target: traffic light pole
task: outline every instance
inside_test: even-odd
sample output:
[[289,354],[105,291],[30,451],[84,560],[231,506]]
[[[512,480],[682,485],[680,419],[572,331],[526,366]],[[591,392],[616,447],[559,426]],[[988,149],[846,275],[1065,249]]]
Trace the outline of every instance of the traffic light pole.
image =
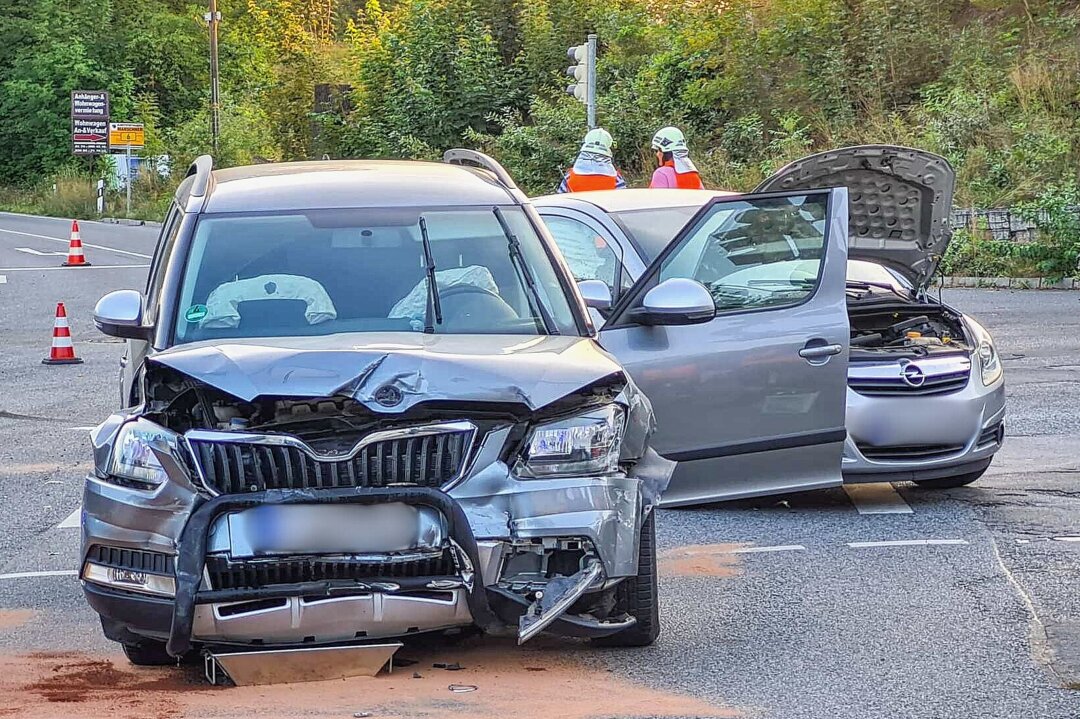
[[587,123],[590,130],[597,126],[596,113],[597,106],[596,97],[596,68],[597,46],[597,34],[589,34],[587,37]]
[[211,97],[211,130],[213,155],[217,154],[220,129],[219,113],[220,108],[218,48],[218,27],[220,20],[220,14],[217,8],[217,0],[209,0],[209,12],[206,16],[209,28]]

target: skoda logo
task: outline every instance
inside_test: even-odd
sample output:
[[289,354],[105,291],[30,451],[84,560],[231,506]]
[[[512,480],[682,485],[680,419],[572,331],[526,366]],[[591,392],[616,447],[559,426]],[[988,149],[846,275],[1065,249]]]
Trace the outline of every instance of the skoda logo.
[[382,406],[387,407],[392,407],[401,403],[403,399],[403,395],[400,389],[392,385],[387,384],[380,387],[376,390],[373,397],[375,401]]
[[909,386],[915,388],[922,386],[927,378],[919,367],[911,363],[907,363],[901,367],[901,379]]

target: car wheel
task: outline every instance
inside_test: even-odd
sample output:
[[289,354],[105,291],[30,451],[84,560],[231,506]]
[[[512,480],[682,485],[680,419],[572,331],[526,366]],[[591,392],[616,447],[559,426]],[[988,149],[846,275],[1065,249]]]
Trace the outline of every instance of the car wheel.
[[159,666],[178,665],[178,660],[167,653],[165,643],[151,640],[142,640],[138,643],[130,644],[126,643],[122,645],[124,653],[131,663],[138,666]]
[[657,573],[657,561],[655,543],[655,512],[650,512],[641,529],[638,574],[623,580],[615,589],[615,605],[611,615],[628,614],[638,620],[630,627],[613,635],[592,639],[594,645],[610,647],[638,647],[652,645],[660,634]]
[[915,484],[924,489],[948,489],[962,487],[974,483],[985,473],[986,467],[978,471],[954,476],[923,480],[916,480]]

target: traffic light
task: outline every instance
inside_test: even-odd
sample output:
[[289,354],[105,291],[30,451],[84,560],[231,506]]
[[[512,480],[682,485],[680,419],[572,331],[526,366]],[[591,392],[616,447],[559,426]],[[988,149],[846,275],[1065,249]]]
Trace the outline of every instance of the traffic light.
[[566,74],[575,79],[574,83],[567,86],[566,91],[582,103],[587,104],[589,99],[588,86],[590,53],[588,43],[568,48],[568,57],[576,63],[566,69]]

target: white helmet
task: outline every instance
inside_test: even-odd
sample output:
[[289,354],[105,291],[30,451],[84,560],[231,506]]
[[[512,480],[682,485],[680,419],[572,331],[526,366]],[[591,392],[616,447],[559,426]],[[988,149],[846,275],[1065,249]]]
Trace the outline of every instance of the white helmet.
[[656,132],[652,139],[651,145],[652,149],[664,152],[671,152],[688,149],[684,135],[677,127],[669,126],[661,129]]
[[589,131],[585,136],[580,151],[594,153],[603,155],[607,157],[612,157],[613,138],[607,131],[602,128],[596,128]]

